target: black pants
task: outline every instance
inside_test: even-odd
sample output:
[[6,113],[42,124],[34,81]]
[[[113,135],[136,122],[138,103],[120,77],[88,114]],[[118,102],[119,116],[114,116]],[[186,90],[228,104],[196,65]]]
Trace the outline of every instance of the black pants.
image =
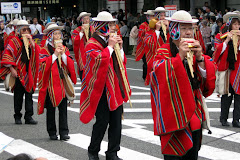
[[146,79],[147,71],[147,65],[146,58],[145,54],[142,58],[143,64],[143,74],[142,78],[145,80]]
[[[47,123],[47,129],[49,136],[56,135],[57,129],[56,130],[55,113],[55,109],[56,107],[53,107],[49,96],[48,93],[46,97],[46,101],[45,105],[47,110],[47,117],[46,115]],[[60,136],[67,135],[68,135],[69,131],[68,129],[67,114],[67,98],[64,98],[60,104],[57,108],[58,108],[59,112],[59,132]]]
[[82,82],[83,69],[81,72],[79,69],[79,77]]
[[21,119],[22,116],[21,109],[22,111],[23,97],[25,93],[25,112],[24,119],[27,120],[31,120],[33,115],[33,106],[32,93],[28,93],[22,85],[19,79],[20,78],[16,78],[15,86],[14,91],[14,113],[15,111],[14,118],[17,119]]
[[108,149],[106,153],[107,156],[110,157],[117,155],[117,151],[121,150],[120,149],[121,134],[122,124],[122,119],[121,119],[123,111],[123,106],[119,106],[117,110],[113,111],[110,111],[108,107],[107,99],[105,91],[104,91],[100,100],[98,106],[97,110],[95,114],[96,118],[96,121],[94,125],[93,124],[93,128],[90,146],[88,148],[88,152],[92,154],[97,155],[100,150],[100,145],[105,133],[108,126],[109,124],[108,133]]
[[123,37],[123,49],[125,54],[128,55],[129,39],[129,37]]
[[229,87],[229,91],[231,94],[231,96],[229,96],[226,94],[221,97],[221,110],[220,121],[222,122],[223,120],[227,120],[228,118],[229,113],[229,109],[232,103],[232,101],[234,96],[234,105],[233,116],[233,120],[235,120],[239,121],[240,117],[240,95],[236,94],[233,89],[231,85]]
[[201,142],[202,130],[198,130],[193,132],[192,133],[193,147],[183,156],[182,157],[174,156],[164,155],[164,160],[197,160],[198,158],[198,151],[199,151],[201,146]]

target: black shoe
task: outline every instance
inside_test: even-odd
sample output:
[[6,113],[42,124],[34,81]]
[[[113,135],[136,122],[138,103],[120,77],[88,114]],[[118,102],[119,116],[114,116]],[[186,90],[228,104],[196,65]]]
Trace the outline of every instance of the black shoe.
[[240,128],[240,122],[238,120],[234,120],[232,123],[232,126],[238,128]]
[[68,141],[66,140],[70,139],[70,136],[66,135],[61,136],[60,134],[60,140]]
[[116,155],[111,157],[106,156],[106,160],[124,160],[120,158]]
[[21,119],[15,119],[15,124],[19,124],[18,125],[22,124],[22,123]]
[[56,135],[52,135],[51,137],[50,135],[50,140],[58,140],[58,136]]
[[226,121],[228,120],[221,120],[222,127],[223,126],[230,126],[230,124]]
[[88,152],[88,154],[89,160],[99,160],[98,154],[94,155],[96,154],[92,154]]
[[38,124],[38,122],[32,119],[28,120],[25,120],[25,124],[29,124],[34,125]]

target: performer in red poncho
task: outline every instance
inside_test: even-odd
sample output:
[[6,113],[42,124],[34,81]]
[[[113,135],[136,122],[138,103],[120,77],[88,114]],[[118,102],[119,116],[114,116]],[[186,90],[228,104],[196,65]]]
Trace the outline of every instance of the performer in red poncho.
[[240,80],[239,82],[240,73],[239,75],[240,63],[240,50],[239,46],[240,42],[238,39],[237,46],[237,51],[238,53],[235,59],[235,55],[234,48],[232,38],[233,34],[240,36],[240,29],[239,31],[240,23],[240,15],[233,12],[229,12],[223,16],[224,20],[226,23],[225,27],[223,29],[223,33],[224,35],[227,31],[227,37],[222,39],[220,37],[217,43],[216,41],[216,49],[214,53],[214,60],[218,66],[218,71],[230,71],[230,74],[228,78],[227,76],[227,82],[225,83],[229,83],[229,89],[227,94],[223,94],[221,98],[221,110],[220,121],[223,127],[224,126],[229,126],[229,123],[227,121],[229,113],[229,109],[232,103],[233,98],[234,98],[234,102],[233,119],[232,123],[233,127],[235,127],[240,128],[240,121],[239,123],[240,115],[240,90],[239,86]]
[[147,65],[147,75],[145,81],[145,85],[149,85],[149,79],[150,81],[149,73],[151,73],[153,60],[158,48],[160,48],[163,44],[168,43],[169,43],[169,34],[166,29],[166,39],[161,25],[161,21],[163,21],[163,23],[166,27],[167,29],[168,25],[168,21],[166,20],[165,19],[165,14],[166,10],[162,7],[157,7],[156,9],[152,11],[155,15],[155,18],[159,20],[158,21],[156,24],[155,28],[149,28],[151,29],[147,32],[146,33],[144,38],[145,50],[145,54]]
[[148,32],[150,30],[149,25],[149,21],[154,18],[154,14],[151,9],[146,12],[143,13],[146,14],[147,21],[142,23],[139,28],[138,36],[137,40],[136,57],[135,55],[136,61],[138,61],[142,59],[143,63],[143,73],[142,77],[145,81],[147,73],[147,64],[145,54],[145,46],[146,46],[144,42],[144,38],[147,31]]
[[[25,93],[25,114],[24,118],[26,124],[37,124],[37,121],[33,120],[32,115],[33,117],[33,104],[32,95],[36,88],[37,78],[38,77],[39,55],[40,49],[38,45],[34,43],[30,34],[29,24],[24,20],[20,20],[17,24],[17,36],[11,39],[8,44],[4,51],[1,64],[2,67],[0,73],[0,78],[5,79],[4,75],[11,73],[12,76],[16,78],[15,85],[12,91],[14,92],[14,109],[15,113],[14,116],[16,124],[22,124],[21,118],[22,116],[21,111],[22,109],[23,97]],[[29,51],[29,59],[24,45],[22,35],[25,33],[30,42],[30,45],[28,49]]]
[[181,38],[190,38],[194,37],[192,23],[197,23],[197,20],[193,20],[188,12],[184,11],[178,11],[173,14],[171,18],[165,18],[170,21],[169,28],[170,36],[171,36],[169,44],[164,44],[158,51],[154,61],[153,70],[151,73],[151,100],[152,112],[154,123],[154,134],[160,136],[162,153],[165,160],[198,160],[198,152],[201,146],[202,128],[209,128],[209,119],[203,96],[207,97],[207,96],[211,95],[215,87],[215,66],[210,58],[202,53],[202,48],[200,44],[197,40],[191,42],[195,48],[191,49],[193,53],[193,69],[194,79],[192,76],[186,58],[187,54],[190,50],[188,43]]
[[[47,36],[44,32],[43,34],[43,37],[41,41],[40,47],[42,47],[42,48],[46,46],[47,42],[46,44],[47,40]],[[49,25],[54,24],[56,23],[54,22],[50,22],[46,24],[45,28],[47,28]]]
[[[51,140],[56,140],[58,139],[55,120],[55,110],[58,106],[59,114],[59,128],[60,140],[67,140],[71,137],[67,136],[69,132],[67,118],[67,100],[65,88],[63,81],[64,76],[62,72],[66,72],[70,77],[73,83],[76,84],[76,75],[74,65],[74,61],[69,52],[67,48],[60,43],[56,47],[54,43],[57,40],[62,39],[62,35],[61,31],[63,27],[56,24],[50,24],[47,29],[44,30],[44,33],[47,33],[47,45],[43,48],[41,50],[40,58],[41,66],[39,74],[39,86],[38,109],[38,114],[42,114],[45,107],[47,110],[47,130]],[[61,60],[57,59],[61,57]]]
[[[72,34],[73,48],[75,56],[76,62],[77,60],[78,72],[79,76],[82,81],[82,75],[84,67],[86,63],[86,56],[84,51],[85,47],[86,44],[89,38],[91,38],[91,36],[94,31],[93,27],[89,25],[90,21],[90,19],[91,13],[83,12],[81,12],[78,18],[80,21],[81,25],[74,30]],[[86,35],[87,34],[89,35]]]
[[16,31],[17,24],[19,20],[17,19],[15,19],[11,22],[10,23],[9,27],[7,27],[6,32],[4,34],[4,42],[5,48],[6,48],[9,42],[12,38],[16,36],[15,29]]
[[88,155],[90,160],[99,160],[98,153],[100,150],[100,145],[108,126],[109,126],[108,130],[109,140],[108,149],[106,152],[106,160],[120,160],[116,152],[120,150],[121,130],[122,126],[121,121],[123,110],[123,103],[128,101],[126,90],[123,81],[116,55],[113,48],[117,42],[121,47],[120,53],[124,66],[125,74],[126,80],[127,78],[126,63],[127,61],[122,48],[122,40],[119,35],[115,36],[109,35],[109,32],[115,32],[115,21],[118,19],[113,19],[111,14],[105,11],[99,13],[97,17],[93,19],[93,24],[95,31],[85,48],[86,52],[86,66],[83,73],[83,79],[81,88],[80,105],[80,120],[84,123],[89,123],[93,118],[95,114],[96,118],[96,121],[93,127],[91,142],[88,148]]

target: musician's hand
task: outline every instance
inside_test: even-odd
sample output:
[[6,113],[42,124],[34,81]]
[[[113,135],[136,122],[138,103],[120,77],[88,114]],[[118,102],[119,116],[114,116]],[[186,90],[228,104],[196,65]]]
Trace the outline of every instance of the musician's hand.
[[188,46],[188,43],[185,41],[181,40],[179,44],[179,55],[181,59],[181,60],[185,60],[183,59],[187,56],[187,52],[191,51],[190,50]]
[[81,28],[81,32],[84,33],[84,31],[86,28],[86,26],[82,25]]
[[117,42],[118,42],[116,37],[118,36],[110,35],[109,38],[108,42],[108,46],[112,47],[113,49],[115,45]]
[[59,54],[63,54],[63,48],[60,44],[55,50],[54,54],[55,54],[58,58]]
[[156,29],[158,32],[161,28],[161,21],[158,21],[156,24]]
[[168,24],[168,20],[162,20],[164,25],[168,28],[169,22]]
[[28,40],[29,38],[29,42],[33,45],[31,46],[35,47],[35,42],[33,40],[31,35],[30,34],[26,34],[25,36]]
[[237,30],[235,30],[229,31],[233,34],[237,34],[236,35],[240,36],[240,30],[235,31]]
[[118,35],[116,37],[118,45],[119,43],[120,49],[122,49],[123,43],[123,42],[122,38]]
[[202,48],[199,42],[200,41],[195,40],[193,44],[192,42],[192,46],[193,46],[195,47],[190,49],[193,51],[194,51],[195,56],[197,60],[201,60],[202,58]]
[[11,65],[10,69],[11,73],[11,76],[17,78],[18,77],[17,72]]
[[231,39],[233,34],[231,33],[233,32],[229,32],[225,41],[226,44],[228,44],[228,43]]

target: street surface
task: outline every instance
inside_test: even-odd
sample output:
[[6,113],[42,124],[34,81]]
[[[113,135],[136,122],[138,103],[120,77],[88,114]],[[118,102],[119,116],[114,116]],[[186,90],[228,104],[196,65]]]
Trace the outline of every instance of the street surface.
[[[44,157],[50,160],[87,160],[87,149],[90,142],[92,127],[95,120],[92,121],[88,124],[81,123],[79,119],[79,102],[81,83],[78,77],[78,82],[75,88],[77,95],[77,97],[73,104],[68,108],[68,123],[70,132],[69,134],[71,138],[69,141],[51,141],[46,130],[46,114],[40,115],[36,115],[38,94],[38,89],[33,95],[35,115],[32,117],[38,121],[38,125],[28,125],[24,124],[20,125],[15,125],[13,116],[14,112],[13,108],[13,93],[5,91],[3,83],[0,83],[0,160],[5,160],[13,155],[21,153],[27,153],[35,157]],[[131,100],[134,108],[130,108],[130,104],[124,104],[124,119],[122,122],[122,132],[121,149],[118,153],[119,157],[125,160],[162,160],[163,158],[161,153],[160,138],[153,135],[153,124],[150,101],[150,91],[149,86],[144,86],[144,82],[142,78],[142,61],[138,62],[135,62],[134,57],[130,55],[127,57],[128,61],[127,66],[127,70],[132,92]],[[202,147],[199,153],[199,160],[240,160],[240,128],[226,127],[222,127],[219,121],[220,109],[220,98],[218,98],[216,94],[214,94],[206,99],[210,114],[212,134],[208,134],[207,131],[204,131]],[[105,160],[105,152],[107,149],[107,132],[106,132],[99,155],[101,160]],[[232,105],[229,117],[231,118],[227,121],[232,122]],[[58,110],[56,114],[58,118]],[[25,120],[22,118],[23,124]],[[56,120],[58,125],[58,119]]]

